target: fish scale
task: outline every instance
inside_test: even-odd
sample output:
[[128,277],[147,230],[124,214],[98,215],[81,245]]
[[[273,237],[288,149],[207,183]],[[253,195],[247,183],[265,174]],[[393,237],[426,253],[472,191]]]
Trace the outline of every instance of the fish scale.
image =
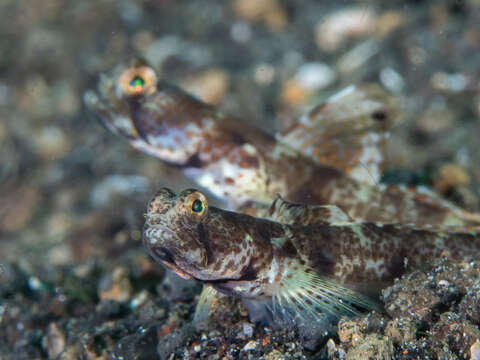
[[462,228],[451,228],[447,231],[436,229],[425,230],[409,225],[357,222],[337,207],[299,204],[291,203],[278,197],[271,205],[268,220],[209,206],[205,195],[194,189],[187,189],[178,194],[164,188],[159,191],[149,203],[143,235],[143,244],[153,258],[182,277],[195,279],[205,285],[196,312],[195,321],[204,322],[217,291],[245,300],[252,321],[260,318],[274,326],[289,323],[308,328],[313,323],[337,319],[343,315],[357,315],[362,309],[371,310],[379,307],[368,295],[378,295],[382,287],[410,269],[418,267],[431,259],[440,257],[447,250],[455,259],[480,251],[480,227],[467,232]]
[[457,207],[430,191],[424,189],[377,185],[385,159],[383,152],[389,128],[395,124],[398,111],[393,100],[376,85],[351,86],[328,99],[326,103],[315,107],[300,119],[299,123],[287,131],[274,137],[221,112],[158,78],[154,70],[142,60],[135,60],[128,66],[119,66],[109,74],[102,75],[97,91],[88,91],[84,97],[86,105],[109,130],[123,137],[135,147],[183,170],[186,175],[224,201],[228,208],[255,214],[261,214],[278,193],[290,201],[311,204],[338,206],[356,220],[380,223],[410,223],[420,227],[448,227],[453,226],[474,227],[480,225],[480,214],[474,214]]

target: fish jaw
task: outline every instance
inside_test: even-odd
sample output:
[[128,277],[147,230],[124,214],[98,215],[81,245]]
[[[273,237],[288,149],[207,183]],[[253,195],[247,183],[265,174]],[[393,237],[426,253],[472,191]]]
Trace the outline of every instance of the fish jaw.
[[[102,125],[115,134],[125,138],[136,148],[162,160],[177,165],[186,165],[198,162],[201,147],[205,145],[208,140],[216,135],[215,119],[218,115],[215,109],[209,105],[202,102],[179,89],[163,82],[146,62],[138,59],[128,66],[120,65],[110,72],[101,75],[96,91],[91,90],[86,92],[84,96],[84,102],[87,108],[92,112]],[[145,79],[145,88],[134,86],[137,79]]]

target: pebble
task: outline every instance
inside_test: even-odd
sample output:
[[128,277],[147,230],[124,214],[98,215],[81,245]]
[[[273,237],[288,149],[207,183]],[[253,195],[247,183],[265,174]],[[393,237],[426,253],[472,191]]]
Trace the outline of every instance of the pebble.
[[272,30],[277,31],[283,29],[287,24],[287,15],[284,9],[278,0],[234,0],[232,6],[234,13],[239,17],[249,21],[262,21]]
[[247,323],[243,323],[242,330],[243,328],[243,333],[246,338],[251,338],[253,336],[253,332],[254,328],[252,324]]
[[336,73],[331,67],[324,63],[320,62],[312,62],[303,64],[292,78],[284,83],[281,94],[283,102],[294,107],[304,105],[313,92],[318,91],[332,84],[336,78]]
[[50,359],[54,359],[62,353],[65,348],[66,342],[66,338],[64,332],[58,328],[55,322],[52,322],[48,327],[46,336],[43,339],[43,345],[47,350],[48,356]]
[[283,102],[289,106],[297,107],[305,104],[310,94],[310,91],[302,86],[296,79],[292,79],[285,82],[282,87],[281,92],[281,97]]
[[132,36],[131,43],[132,41],[134,47],[140,52],[145,52],[152,43],[154,41],[154,37],[152,33],[148,31],[140,31],[136,33]]
[[419,129],[428,133],[433,133],[443,131],[452,127],[455,120],[455,115],[445,102],[443,98],[438,98],[434,100],[430,106],[417,122],[417,125]]
[[142,291],[135,295],[135,296],[130,302],[130,307],[131,309],[135,309],[142,305],[146,303],[150,296],[148,292],[149,291],[143,290]]
[[359,38],[371,34],[375,31],[377,16],[370,6],[359,6],[357,7],[352,7],[333,12],[320,20],[315,27],[315,38],[317,46],[322,50],[329,52],[335,51],[349,39],[354,38]]
[[148,181],[145,177],[136,175],[112,175],[105,178],[94,187],[91,193],[91,200],[94,206],[97,207],[112,203],[114,196],[119,194],[125,196],[141,193],[145,193],[149,187]]
[[130,299],[132,291],[132,285],[128,276],[128,273],[126,269],[121,267],[116,267],[113,272],[113,274],[107,274],[101,279],[99,284],[98,295],[101,300],[105,300],[109,299],[114,300],[120,302],[126,301]]
[[470,83],[469,78],[465,75],[460,73],[456,73],[450,74],[443,72],[437,72],[432,76],[431,81],[432,86],[435,90],[451,92],[452,93],[460,93],[466,90]]
[[254,340],[251,340],[246,343],[246,344],[242,349],[242,351],[251,351],[256,349],[258,345],[258,342]]
[[402,76],[393,68],[388,67],[381,70],[380,75],[380,80],[385,87],[389,90],[395,93],[400,93],[405,87],[405,82]]
[[194,342],[193,347],[194,352],[199,353],[202,349],[201,345],[199,343],[195,343]]
[[305,64],[300,67],[295,77],[300,84],[307,89],[312,91],[321,89],[331,85],[336,78],[335,71],[331,67],[324,63],[320,62],[311,62]]
[[378,19],[376,26],[376,32],[379,36],[383,37],[400,28],[405,25],[407,19],[404,13],[397,11],[387,11],[381,15]]
[[393,344],[392,340],[386,337],[378,337],[372,334],[367,336],[355,346],[348,351],[345,358],[348,360],[372,360],[393,359]]
[[337,68],[340,73],[345,74],[353,73],[355,71],[366,65],[368,61],[374,57],[380,50],[380,45],[378,41],[374,38],[370,38],[356,45],[342,56],[337,63]]
[[470,356],[471,360],[480,360],[480,342],[478,338],[470,348]]
[[438,193],[444,193],[450,189],[456,187],[470,184],[471,179],[467,172],[463,168],[456,164],[452,163],[447,163],[440,168],[437,175],[434,180],[434,186]]
[[255,69],[254,78],[256,82],[260,85],[267,85],[271,84],[275,77],[276,72],[274,67],[268,64],[259,64]]
[[250,40],[252,35],[252,31],[249,24],[243,21],[237,21],[231,26],[230,31],[230,35],[233,40],[239,43],[246,43]]
[[187,78],[182,84],[183,89],[196,95],[204,102],[212,104],[218,104],[224,97],[229,87],[230,82],[229,75],[224,71],[220,69],[214,68],[201,73],[193,77]]
[[327,342],[326,346],[327,348],[327,354],[329,358],[333,357],[335,353],[337,350],[337,348],[334,340],[330,338]]
[[0,229],[7,232],[13,232],[18,230],[25,226],[32,218],[37,208],[38,202],[40,198],[38,190],[32,187],[25,186],[16,189],[12,189],[2,196],[2,200],[0,203]]

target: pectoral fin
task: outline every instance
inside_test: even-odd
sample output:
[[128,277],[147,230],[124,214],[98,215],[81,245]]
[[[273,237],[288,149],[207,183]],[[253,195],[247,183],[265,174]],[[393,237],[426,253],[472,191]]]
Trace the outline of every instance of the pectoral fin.
[[200,298],[195,310],[193,322],[198,326],[206,323],[208,318],[209,313],[213,303],[216,301],[216,297],[218,292],[210,285],[204,285],[201,293]]
[[368,311],[380,308],[379,305],[368,297],[362,294],[352,290],[340,284],[334,280],[319,276],[315,271],[305,265],[293,264],[288,268],[276,287],[275,293],[272,299],[272,312],[279,315],[299,319],[304,324],[313,321],[323,321],[327,318],[337,319],[343,316],[356,316],[360,314],[363,309]]

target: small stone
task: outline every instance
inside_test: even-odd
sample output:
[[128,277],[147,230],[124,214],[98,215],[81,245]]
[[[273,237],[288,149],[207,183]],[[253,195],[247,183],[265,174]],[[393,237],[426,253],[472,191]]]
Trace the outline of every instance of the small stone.
[[284,8],[280,4],[278,0],[234,0],[232,5],[234,13],[239,17],[249,21],[263,21],[272,30],[276,31],[284,28],[287,23],[287,16]]
[[293,78],[285,82],[282,87],[281,94],[282,101],[289,106],[297,107],[305,104],[307,100],[311,93],[310,91],[303,86],[297,79]]
[[150,296],[148,292],[149,291],[143,290],[135,296],[130,302],[130,307],[131,309],[135,309],[142,305],[146,303]]
[[48,357],[51,359],[57,358],[64,349],[66,344],[65,335],[57,326],[54,322],[49,325],[47,331],[47,335],[43,339],[43,346],[47,348]]
[[39,191],[35,188],[25,186],[17,189],[9,189],[5,187],[7,191],[2,196],[2,200],[0,203],[0,229],[7,232],[13,232],[18,230],[27,224],[35,213],[39,199]]
[[246,43],[251,39],[252,31],[249,24],[245,22],[241,21],[238,21],[233,24],[230,29],[230,35],[234,41],[241,43]]
[[131,41],[132,41],[133,45],[139,52],[143,52],[147,51],[148,47],[153,43],[154,39],[154,37],[152,33],[147,31],[140,31],[135,34],[134,35]]
[[100,300],[105,300],[109,299],[114,300],[120,302],[126,301],[130,299],[132,291],[132,285],[128,276],[127,270],[120,267],[114,268],[113,274],[109,274],[100,281],[99,289],[98,293]]
[[250,340],[243,348],[242,351],[251,351],[256,349],[258,345],[258,342],[254,340]]
[[37,148],[38,152],[44,160],[49,160],[47,161],[55,160],[68,153],[71,147],[72,141],[65,134],[61,129],[56,126],[50,126],[41,130],[33,139]]
[[375,29],[377,16],[371,7],[361,6],[342,9],[326,16],[326,18],[322,18],[315,28],[315,37],[317,46],[324,51],[332,52],[349,39],[362,37],[373,33]]
[[338,324],[338,335],[341,343],[350,343],[353,345],[363,338],[363,336],[361,333],[361,324],[355,319],[351,320],[347,319],[341,319]]
[[252,324],[247,323],[243,323],[242,330],[243,328],[243,333],[246,338],[251,338],[253,336],[253,332],[254,328],[253,328]]
[[219,69],[211,69],[187,79],[182,86],[185,90],[196,95],[205,102],[212,104],[217,104],[222,100],[228,89],[230,83],[228,74],[224,71]]
[[312,62],[304,64],[300,67],[295,77],[296,77],[300,84],[307,89],[314,91],[324,88],[330,85],[336,79],[336,75],[332,68],[326,64],[321,62]]
[[455,120],[455,115],[442,98],[439,98],[437,101],[433,102],[429,108],[425,112],[421,117],[417,123],[418,128],[422,131],[428,133],[434,133],[446,130],[452,128],[453,124]]
[[406,22],[406,13],[398,11],[387,11],[378,18],[376,25],[376,30],[378,34],[383,37],[398,29],[403,26]]
[[480,360],[480,342],[478,338],[470,348],[470,356],[471,360]]
[[363,339],[351,349],[347,353],[345,358],[348,360],[372,360],[393,359],[393,345],[392,340],[385,337],[377,337],[376,335],[370,334]]
[[201,350],[201,345],[199,343],[195,343],[191,345],[193,345],[193,348],[194,352],[199,353]]
[[330,338],[327,342],[326,346],[327,348],[327,354],[329,358],[333,357],[335,353],[337,350],[337,348],[334,340]]
[[464,91],[470,83],[470,79],[466,75],[459,73],[449,74],[442,72],[437,72],[432,76],[431,81],[432,87],[437,90],[455,93],[459,93]]
[[451,284],[447,281],[445,280],[441,280],[439,281],[438,282],[438,286],[441,287],[449,287],[450,285]]
[[436,190],[440,193],[444,193],[453,188],[456,187],[469,184],[471,180],[470,177],[464,169],[457,165],[452,163],[449,163],[442,166],[438,172],[438,176],[434,179],[434,186]]
[[294,76],[283,84],[281,95],[283,100],[287,105],[295,107],[304,105],[313,92],[324,88],[332,84],[336,77],[336,73],[332,69],[332,68],[325,64],[320,62],[312,62],[302,65]]
[[286,358],[284,354],[277,350],[274,350],[262,357],[266,360],[282,360]]
[[266,346],[270,344],[271,343],[271,339],[270,336],[266,336],[263,340],[262,342],[262,346]]
[[416,331],[415,323],[411,321],[407,318],[395,318],[387,323],[385,330],[385,335],[392,339],[394,343],[400,344],[403,342],[407,342],[411,341],[415,339]]
[[260,85],[267,85],[271,84],[275,77],[275,68],[272,66],[268,64],[260,64],[256,67],[255,71],[254,76],[255,81]]

